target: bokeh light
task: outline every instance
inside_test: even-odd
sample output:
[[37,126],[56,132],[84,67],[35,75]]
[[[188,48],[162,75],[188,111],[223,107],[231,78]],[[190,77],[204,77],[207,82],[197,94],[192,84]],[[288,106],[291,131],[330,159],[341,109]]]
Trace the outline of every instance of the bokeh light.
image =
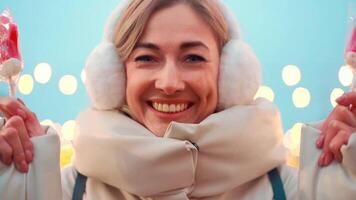
[[287,65],[283,68],[282,73],[282,78],[283,80],[286,85],[291,86],[295,85],[299,83],[301,79],[301,73],[299,69],[296,65]]
[[77,123],[73,120],[68,120],[70,121],[66,121],[63,125],[61,130],[62,136],[65,140],[71,140],[69,141],[73,140],[76,124]]
[[82,70],[81,73],[81,79],[84,84],[86,80],[86,74],[84,70]]
[[46,120],[42,120],[40,123],[41,125],[46,126],[50,126],[54,127],[54,125],[53,121],[49,119],[44,119]]
[[301,137],[301,132],[303,124],[301,123],[295,123],[292,128],[287,131],[284,137],[283,143],[284,145],[288,150],[288,155],[287,162],[290,166],[297,167],[299,166],[300,149]]
[[345,65],[341,66],[338,73],[338,77],[340,82],[343,86],[350,86],[352,82],[353,76],[353,74],[349,66]]
[[37,65],[34,70],[34,77],[37,82],[43,84],[47,83],[50,79],[52,75],[52,71],[51,66],[47,63],[41,63]]
[[72,95],[76,92],[78,84],[77,85],[77,81],[75,77],[71,75],[66,75],[62,77],[59,82],[59,88],[62,93],[66,95]]
[[74,149],[73,149],[72,145],[63,145],[61,146],[60,157],[60,165],[62,169],[64,167],[71,164],[72,162],[73,157],[74,153]]
[[18,85],[19,92],[24,95],[30,95],[33,90],[34,86],[34,82],[32,76],[28,74],[25,74],[23,75],[19,78]]
[[292,98],[294,103],[295,107],[300,108],[304,108],[308,106],[310,102],[311,97],[310,92],[305,88],[299,87],[294,90]]
[[344,94],[344,90],[340,88],[334,88],[331,93],[330,97],[330,101],[333,107],[334,107],[338,104],[335,102],[336,99]]
[[258,90],[254,97],[255,99],[259,97],[263,97],[271,101],[272,103],[274,100],[275,96],[273,91],[270,87],[266,86],[261,86]]

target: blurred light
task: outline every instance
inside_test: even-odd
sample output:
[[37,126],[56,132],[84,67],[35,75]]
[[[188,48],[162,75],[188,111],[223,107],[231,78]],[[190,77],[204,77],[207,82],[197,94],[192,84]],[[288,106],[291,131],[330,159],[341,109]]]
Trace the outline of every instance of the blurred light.
[[34,74],[35,80],[40,83],[43,84],[47,83],[50,79],[52,74],[52,71],[51,66],[47,63],[40,63],[35,67]]
[[25,74],[21,76],[18,82],[18,88],[21,94],[22,93],[24,95],[28,95],[33,91],[34,83],[32,76],[28,74]]
[[272,103],[274,100],[275,96],[273,91],[270,87],[266,86],[261,86],[258,90],[254,97],[255,99],[259,97],[263,97],[271,101]]
[[292,98],[294,103],[295,107],[300,108],[304,108],[308,106],[310,102],[311,96],[310,98],[310,93],[307,89],[300,87],[294,90]]
[[295,167],[298,167],[299,165],[300,151],[301,135],[302,123],[295,123],[292,128],[288,130],[284,137],[283,143],[285,147],[289,150],[288,155],[288,157],[287,161],[288,165]]
[[86,80],[86,74],[84,70],[82,70],[81,75],[81,79],[84,84]]
[[330,97],[330,101],[333,107],[334,107],[338,104],[334,101],[339,97],[342,96],[344,93],[343,89],[339,88],[336,88],[332,90]]
[[67,140],[73,140],[76,124],[77,123],[73,120],[68,120],[70,121],[65,122],[62,127],[61,132],[63,138]]
[[66,95],[72,95],[76,92],[77,88],[77,81],[75,77],[71,75],[66,75],[62,77],[59,82],[59,88],[62,93]]
[[53,121],[49,119],[46,119],[40,122],[40,124],[44,126],[49,126],[54,127],[54,125]]
[[62,147],[61,145],[60,158],[60,164],[61,168],[62,168],[72,163],[73,156],[74,154],[74,150],[72,146],[70,145],[63,145]]
[[283,68],[282,73],[282,78],[283,80],[286,85],[291,86],[295,85],[299,83],[301,79],[301,73],[299,69],[296,65],[287,65]]
[[340,83],[344,86],[350,86],[352,82],[353,76],[353,75],[352,71],[350,67],[346,65],[342,66],[341,66],[339,71],[338,76]]

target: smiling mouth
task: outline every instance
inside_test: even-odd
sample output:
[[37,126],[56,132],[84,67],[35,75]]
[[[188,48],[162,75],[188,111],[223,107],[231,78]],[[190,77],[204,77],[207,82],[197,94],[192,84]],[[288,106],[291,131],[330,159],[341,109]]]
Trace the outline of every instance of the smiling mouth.
[[190,108],[191,106],[191,104],[187,103],[181,103],[173,104],[163,103],[153,102],[149,102],[149,105],[155,110],[164,113],[177,113],[182,112]]

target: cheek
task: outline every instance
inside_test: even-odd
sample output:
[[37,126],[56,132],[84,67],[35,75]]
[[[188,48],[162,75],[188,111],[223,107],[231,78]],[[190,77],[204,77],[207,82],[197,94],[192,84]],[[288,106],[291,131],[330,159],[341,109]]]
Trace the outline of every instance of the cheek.
[[134,68],[136,67],[127,67],[126,74],[126,91],[127,99],[136,99],[140,98],[140,94],[142,94],[146,87],[148,87],[150,80],[149,80],[146,78],[150,76],[149,75],[143,71],[136,69]]
[[216,63],[212,65],[210,69],[211,69],[208,73],[207,72],[205,76],[206,78],[206,86],[205,86],[209,92],[213,97],[211,98],[217,99],[218,89],[218,83],[219,71],[219,67],[218,63]]
[[195,80],[191,82],[191,85],[196,94],[199,98],[200,104],[198,112],[200,113],[204,113],[204,115],[210,114],[214,112],[217,106],[218,96],[218,69],[217,71],[218,66],[213,65],[215,66],[211,66],[210,70],[208,70],[202,73],[196,74],[196,76]]
[[130,109],[133,117],[139,120],[140,121],[142,121],[138,119],[141,119],[143,115],[143,107],[142,96],[144,92],[149,85],[148,81],[146,81],[145,76],[142,75],[142,73],[139,73],[134,70],[127,70],[126,75],[127,75],[126,86],[126,102]]
[[205,90],[206,100],[207,107],[210,113],[214,111],[217,105],[218,95],[218,81],[217,76],[210,76],[206,81],[204,85]]

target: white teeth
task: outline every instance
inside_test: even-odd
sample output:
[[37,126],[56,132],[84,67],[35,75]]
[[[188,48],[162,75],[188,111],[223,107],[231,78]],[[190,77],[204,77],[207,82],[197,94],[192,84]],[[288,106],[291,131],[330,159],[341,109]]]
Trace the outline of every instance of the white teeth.
[[157,109],[157,110],[162,111],[163,111],[162,104],[158,104]]
[[188,105],[187,104],[183,104],[182,106],[184,110],[187,109]]
[[163,106],[163,110],[161,111],[165,112],[169,112],[169,108],[168,104],[163,104],[162,108]]
[[174,104],[170,104],[169,107],[169,112],[175,112],[176,110],[176,106]]
[[179,111],[181,110],[181,108],[180,104],[177,104],[176,106],[176,110]]
[[188,104],[187,103],[177,104],[165,104],[154,102],[153,101],[152,105],[154,109],[160,111],[160,112],[171,113],[181,112],[187,109],[188,108]]

